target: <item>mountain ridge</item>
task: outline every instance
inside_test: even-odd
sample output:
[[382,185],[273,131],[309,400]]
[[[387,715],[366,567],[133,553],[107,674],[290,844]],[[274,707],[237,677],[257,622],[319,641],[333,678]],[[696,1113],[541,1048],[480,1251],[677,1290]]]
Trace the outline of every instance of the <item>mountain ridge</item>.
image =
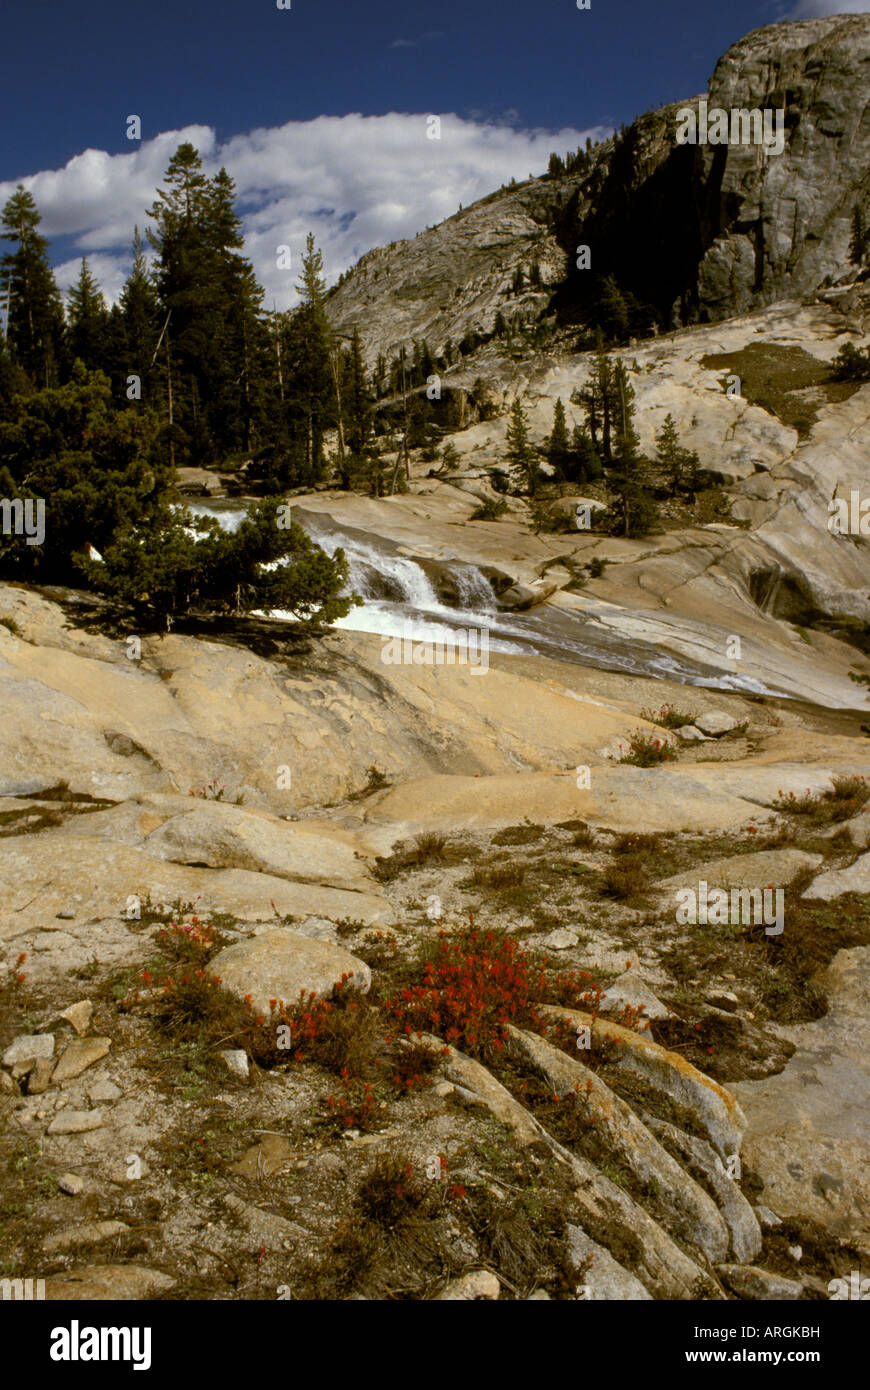
[[[593,148],[587,170],[559,179],[545,175],[489,195],[414,238],[368,251],[329,297],[329,313],[336,330],[344,336],[359,328],[369,361],[426,337],[436,352],[470,332],[491,334],[497,312],[535,319],[554,311],[563,324],[578,322],[591,285],[609,273],[646,306],[660,331],[695,322],[714,322],[789,298],[803,298],[835,283],[847,265],[852,210],[870,196],[870,111],[864,74],[870,61],[870,15],[848,15],[762,26],[737,41],[718,59],[706,93],[676,101],[637,118],[629,127]],[[785,146],[782,154],[764,157],[758,147],[676,144],[676,111],[697,105],[706,95],[710,107],[784,110]],[[545,289],[512,297],[511,280],[518,266],[527,269],[533,257],[539,261]],[[564,271],[578,243],[591,246],[593,280],[584,270]]]

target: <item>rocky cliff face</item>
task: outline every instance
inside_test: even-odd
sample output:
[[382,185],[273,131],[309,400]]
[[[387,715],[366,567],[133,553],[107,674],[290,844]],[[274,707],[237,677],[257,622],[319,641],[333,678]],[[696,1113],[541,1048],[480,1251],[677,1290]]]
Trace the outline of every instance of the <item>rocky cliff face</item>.
[[489,334],[499,308],[506,315],[521,312],[533,317],[546,306],[550,295],[542,290],[512,296],[511,285],[518,265],[527,272],[533,260],[538,260],[544,282],[562,277],[565,259],[554,234],[554,223],[582,187],[584,179],[575,177],[555,182],[537,179],[497,192],[412,239],[376,249],[363,256],[346,281],[331,296],[328,307],[333,324],[343,336],[358,328],[369,360],[423,337],[439,352],[449,339],[456,345],[470,329]]
[[[329,309],[339,332],[360,328],[370,358],[424,336],[437,351],[471,330],[490,332],[496,312],[536,314],[548,304],[544,292],[513,299],[510,286],[515,269],[538,257],[545,282],[559,286],[551,304],[569,322],[590,288],[590,271],[572,270],[577,244],[590,245],[595,282],[610,272],[669,327],[692,321],[715,321],[781,300],[806,296],[846,276],[852,211],[870,198],[870,84],[870,15],[850,15],[763,27],[733,45],[717,64],[707,93],[641,117],[618,137],[599,146],[587,173],[559,180],[539,179],[494,194],[417,237],[368,254],[333,295]],[[678,112],[686,106],[696,110],[704,98],[709,110],[783,111],[783,152],[765,152],[756,144],[677,144]]]
[[789,295],[809,293],[841,273],[847,261],[852,211],[857,202],[866,206],[870,160],[870,16],[848,15],[759,29],[733,46],[718,63],[710,87],[710,103],[726,109],[775,107],[785,110],[786,143],[782,154],[762,158],[754,147],[728,146],[724,151],[714,146],[697,147],[706,188],[709,243],[698,270],[697,301],[702,315],[714,319]]

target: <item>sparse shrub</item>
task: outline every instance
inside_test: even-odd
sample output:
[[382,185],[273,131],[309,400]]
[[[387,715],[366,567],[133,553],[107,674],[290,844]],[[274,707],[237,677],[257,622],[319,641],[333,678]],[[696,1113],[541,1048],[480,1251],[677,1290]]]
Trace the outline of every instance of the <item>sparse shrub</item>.
[[438,1066],[440,1058],[436,1051],[421,1041],[412,1038],[399,1040],[394,1052],[394,1059],[391,1064],[391,1080],[401,1095],[431,1085],[431,1072]]
[[859,382],[870,380],[870,350],[857,348],[850,342],[841,347],[832,364],[832,374],[836,380],[853,381]]
[[588,570],[591,578],[597,578],[603,575],[607,566],[611,562],[605,557],[594,556],[588,563]]
[[565,532],[572,528],[569,518],[556,512],[551,512],[545,503],[530,502],[529,507],[531,525],[535,534],[542,533]]
[[318,999],[314,992],[301,991],[298,1001],[293,1006],[278,1000],[270,1000],[270,1018],[259,1020],[250,1040],[252,1054],[260,1066],[269,1067],[292,1059],[296,1061],[317,1061],[332,1071],[358,1075],[368,1069],[376,1047],[376,1012],[369,1003],[344,993],[352,974],[345,973],[335,987],[333,999]]
[[197,789],[191,788],[188,793],[190,796],[208,800],[219,801],[223,800],[226,790],[226,785],[218,783],[217,779],[213,778],[210,782]]
[[526,874],[526,865],[516,862],[489,867],[476,865],[472,872],[472,883],[477,887],[482,887],[497,891],[504,891],[517,888],[523,885]]
[[415,844],[418,861],[423,862],[428,859],[435,859],[439,860],[443,858],[447,843],[447,836],[431,831],[420,834],[415,837]]
[[378,1012],[366,999],[344,994],[335,1001],[321,1001],[323,1007],[315,1014],[314,1025],[307,1039],[300,1038],[300,1051],[305,1060],[315,1061],[332,1071],[342,1075],[345,1071],[356,1077],[364,1076],[372,1068],[380,1037]]
[[676,729],[686,725],[693,725],[697,716],[697,711],[681,711],[669,703],[665,703],[657,710],[647,708],[641,709],[641,717],[650,723],[670,729]]
[[832,801],[856,801],[863,806],[870,798],[870,786],[866,777],[862,775],[845,775],[837,774],[832,777],[833,791],[827,794]]
[[[579,1009],[594,1016],[599,1012],[599,1006],[605,995],[605,991],[598,986],[589,972],[570,970],[557,976],[551,983],[549,992],[551,1001],[564,1007]],[[550,1023],[548,1031],[553,1033],[553,1040],[561,1043],[561,1029],[566,1026],[570,1035],[570,1050],[576,1048],[576,1036],[572,1026],[563,1020],[559,1020],[554,1024]]]
[[403,1218],[416,1209],[428,1194],[415,1173],[412,1164],[394,1155],[384,1155],[377,1160],[374,1170],[362,1181],[357,1193],[356,1205],[363,1217],[389,1229],[393,1229]]
[[220,942],[217,934],[212,924],[201,921],[195,914],[189,922],[172,920],[168,925],[160,928],[157,935],[158,944],[163,952],[179,961],[204,961]]
[[[167,1032],[183,1039],[196,1039],[204,1043],[215,1042],[221,1037],[234,1037],[244,1030],[247,1021],[245,1008],[235,996],[223,988],[219,977],[200,967],[167,977],[163,983],[157,1011],[160,1020]],[[153,982],[146,972],[142,978],[145,985],[150,986]]]
[[368,1132],[376,1128],[377,1104],[372,1085],[358,1078],[351,1078],[347,1070],[340,1075],[345,1086],[337,1095],[331,1095],[327,1098],[326,1105],[328,1115],[337,1121],[342,1130],[354,1128]]
[[794,827],[785,822],[779,825],[758,844],[758,849],[771,849],[783,847],[794,843],[796,836]]
[[609,896],[621,901],[627,900],[641,893],[648,885],[648,877],[646,869],[642,861],[631,860],[627,862],[609,866],[604,870],[604,884],[602,890],[603,895]]
[[660,837],[656,834],[638,833],[628,833],[618,836],[611,848],[611,852],[616,855],[645,855],[658,852],[661,847]]
[[620,763],[643,767],[655,766],[664,762],[676,760],[677,754],[672,744],[642,730],[634,730],[628,736],[629,751],[618,760]]
[[592,848],[595,844],[595,836],[588,825],[584,824],[575,829],[572,841],[573,845],[578,848]]
[[792,791],[785,793],[779,790],[775,804],[776,808],[782,812],[794,815],[814,815],[820,803],[821,797],[807,788],[805,793],[798,795]]
[[850,830],[847,825],[842,825],[826,842],[829,852],[833,854],[841,853],[850,850],[854,848],[854,844]]
[[815,822],[823,824],[847,820],[856,815],[870,799],[870,784],[866,778],[860,775],[837,774],[832,779],[832,790],[814,794],[809,788],[801,795],[779,791],[775,809],[787,814],[811,817]]
[[508,503],[504,497],[484,499],[479,506],[475,508],[471,515],[471,520],[499,520],[508,511]]

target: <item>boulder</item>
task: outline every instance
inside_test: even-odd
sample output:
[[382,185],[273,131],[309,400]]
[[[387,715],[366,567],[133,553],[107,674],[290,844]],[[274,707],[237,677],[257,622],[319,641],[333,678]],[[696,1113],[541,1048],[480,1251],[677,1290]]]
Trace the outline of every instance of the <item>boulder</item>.
[[557,928],[535,942],[545,948],[555,950],[563,950],[572,948],[578,945],[579,938],[576,933],[564,928]]
[[35,1061],[27,1077],[27,1095],[43,1094],[48,1089],[52,1081],[53,1063],[51,1058],[38,1057]]
[[612,1013],[626,1006],[635,1009],[642,1006],[644,1019],[658,1019],[674,1017],[673,1013],[655,994],[646,982],[636,972],[626,971],[606,987],[604,998],[599,1005],[599,1012],[607,1014]]
[[870,893],[870,852],[862,855],[845,868],[826,871],[815,878],[805,891],[804,896],[811,899],[819,899],[827,901],[849,893]]
[[57,1084],[77,1077],[97,1061],[106,1056],[111,1047],[111,1039],[104,1037],[84,1037],[71,1040],[55,1065],[52,1075],[52,1083]]
[[621,766],[592,766],[589,787],[578,787],[576,773],[519,773],[485,777],[437,776],[412,779],[372,799],[365,817],[370,824],[395,823],[406,835],[424,829],[494,828],[522,823],[524,817],[544,826],[581,818],[590,824],[621,833],[735,829],[757,815],[757,807],[716,786],[714,778],[702,780],[670,769]]
[[723,711],[707,711],[697,716],[695,723],[696,728],[704,734],[713,737],[718,737],[733,730],[738,727],[740,721]]
[[90,999],[78,1001],[63,1011],[58,1017],[69,1022],[79,1036],[85,1035],[88,1031],[92,1019],[94,1006]]
[[240,1176],[260,1181],[268,1178],[286,1166],[295,1155],[295,1150],[289,1140],[278,1134],[266,1134],[259,1143],[250,1147],[232,1167],[232,1171]]
[[[637,1273],[653,1296],[665,1299],[718,1298],[722,1295],[716,1282],[672,1240],[666,1231],[638,1203],[588,1161],[560,1145],[485,1067],[448,1045],[444,1069],[456,1088],[457,1097],[476,1099],[513,1132],[515,1140],[523,1147],[542,1143],[569,1168],[574,1178],[574,1199],[592,1227],[601,1231],[604,1244],[612,1240],[620,1250],[626,1240],[631,1240],[637,1263]],[[424,1044],[442,1054],[445,1046],[438,1038],[423,1034]]]
[[684,887],[696,887],[700,881],[706,882],[709,888],[721,888],[758,889],[787,886],[800,874],[819,865],[822,861],[822,855],[786,848],[741,854],[697,865],[691,869],[659,881],[656,887],[658,891],[671,892]]
[[575,1029],[581,1025],[591,1028],[592,1047],[615,1043],[621,1044],[613,1059],[613,1064],[635,1074],[656,1091],[692,1111],[718,1153],[724,1158],[739,1151],[743,1133],[746,1127],[746,1117],[734,1096],[717,1082],[699,1071],[679,1055],[632,1031],[602,1018],[595,1018],[582,1011],[553,1006],[544,1006],[542,1012],[553,1017],[566,1019]]
[[616,1262],[607,1250],[589,1237],[580,1227],[568,1224],[566,1228],[566,1243],[569,1264],[574,1268],[581,1280],[578,1297],[582,1296],[584,1301],[651,1301],[651,1294],[636,1277]]
[[670,1155],[624,1101],[611,1090],[597,1073],[536,1034],[507,1025],[509,1051],[542,1076],[556,1095],[575,1106],[595,1127],[595,1132],[616,1160],[625,1164],[643,1190],[655,1185],[658,1193],[656,1208],[659,1219],[675,1238],[694,1246],[713,1262],[724,1259],[730,1246],[727,1228],[713,1201]]
[[599,500],[583,496],[564,496],[551,501],[547,506],[547,511],[552,515],[567,519],[575,530],[588,532],[593,528],[596,514],[607,510],[606,506]]
[[843,833],[847,834],[853,845],[857,849],[867,849],[870,845],[870,809],[866,809],[850,820],[836,824],[822,833],[822,838],[833,838]]
[[68,1135],[86,1133],[102,1127],[104,1121],[102,1112],[98,1110],[86,1111],[65,1108],[59,1112],[51,1122],[48,1128],[48,1133],[52,1135]]
[[649,1117],[647,1121],[649,1127],[668,1151],[701,1181],[713,1197],[730,1232],[731,1252],[737,1261],[751,1261],[760,1253],[762,1242],[759,1220],[735,1181],[729,1176],[721,1160],[708,1143],[668,1122]]
[[86,836],[87,824],[81,824],[78,833],[13,836],[0,841],[0,940],[13,938],[73,902],[82,921],[123,917],[132,898],[170,904],[177,900],[195,901],[200,915],[219,911],[244,920],[264,921],[276,913],[282,916],[318,916],[379,926],[393,919],[387,900],[372,891],[349,891],[242,869],[213,870],[167,862],[130,846]]
[[162,1272],[134,1265],[111,1265],[107,1264],[78,1269],[45,1279],[45,1296],[48,1301],[91,1301],[148,1300],[172,1288],[176,1281]]
[[288,1005],[296,1004],[302,991],[327,999],[344,976],[348,976],[347,988],[366,993],[371,985],[371,972],[367,965],[342,947],[301,935],[285,928],[272,929],[226,948],[210,961],[209,971],[219,977],[224,987],[243,999],[250,994],[254,1010],[269,1017],[269,1000],[282,1001]]
[[2,1065],[12,1069],[15,1076],[23,1076],[32,1068],[38,1058],[50,1058],[54,1055],[55,1039],[52,1033],[18,1035],[7,1047],[2,1056]]
[[544,602],[558,590],[559,585],[552,583],[541,583],[536,585],[526,584],[515,584],[500,594],[498,601],[499,606],[509,610],[522,612],[532,608]]
[[105,1220],[67,1228],[49,1236],[43,1243],[43,1250],[47,1253],[59,1253],[82,1246],[96,1243],[122,1235],[130,1229],[126,1223],[118,1220]]
[[866,1117],[870,1111],[870,1071],[866,1044],[870,972],[870,948],[856,947],[838,952],[828,967],[813,979],[828,1001],[824,1015],[808,1023],[791,1026],[786,1033],[795,1050],[781,1070],[760,1079],[735,1082],[732,1087],[746,1116],[747,1126],[742,1145],[742,1161],[763,1183],[762,1201],[784,1219],[808,1217],[843,1237],[850,1233],[865,1247],[870,1241],[870,1141]]
[[773,1301],[780,1300],[795,1300],[801,1298],[804,1286],[798,1282],[755,1266],[740,1264],[724,1264],[717,1267],[717,1271],[725,1284],[739,1298],[749,1300]]
[[327,833],[319,835],[309,827],[303,829],[266,812],[233,806],[216,801],[201,800],[190,803],[185,813],[171,817],[147,837],[144,849],[154,857],[184,864],[207,865],[215,868],[249,870],[278,877],[353,891],[373,886],[364,864],[355,854],[353,846]]
[[495,1274],[487,1270],[478,1270],[469,1272],[449,1282],[442,1292],[437,1297],[437,1301],[463,1301],[498,1300],[500,1292],[500,1284]]

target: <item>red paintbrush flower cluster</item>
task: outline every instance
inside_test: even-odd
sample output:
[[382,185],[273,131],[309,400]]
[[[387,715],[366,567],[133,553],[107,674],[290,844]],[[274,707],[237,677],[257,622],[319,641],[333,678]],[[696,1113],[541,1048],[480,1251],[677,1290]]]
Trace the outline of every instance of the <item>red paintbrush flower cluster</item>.
[[344,1083],[343,1090],[336,1096],[331,1095],[327,1099],[327,1106],[330,1114],[338,1120],[344,1129],[356,1128],[363,1130],[373,1129],[376,1110],[376,1100],[373,1088],[370,1084],[350,1077],[350,1073],[346,1069],[340,1074]]
[[407,988],[385,1004],[388,1011],[396,1018],[406,1034],[430,1031],[474,1052],[491,1045],[496,1051],[503,1049],[506,1023],[542,1028],[536,1005],[543,997],[546,985],[544,968],[515,941],[473,927],[461,936],[451,939],[440,932],[436,959],[427,964],[422,985]]

